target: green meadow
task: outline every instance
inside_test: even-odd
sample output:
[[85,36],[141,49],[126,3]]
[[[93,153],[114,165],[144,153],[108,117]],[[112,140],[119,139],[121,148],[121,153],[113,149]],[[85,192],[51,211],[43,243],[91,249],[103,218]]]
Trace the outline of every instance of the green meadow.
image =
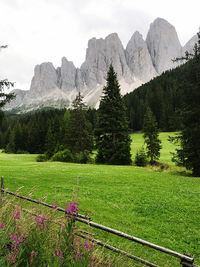
[[[45,201],[49,203],[55,203],[64,208],[67,202],[73,197],[79,203],[80,213],[85,213],[86,211],[93,221],[119,230],[164,247],[174,250],[180,253],[189,252],[195,259],[195,263],[200,265],[200,179],[192,177],[189,172],[182,168],[177,167],[170,161],[171,155],[169,154],[175,150],[174,146],[168,142],[168,136],[175,133],[161,133],[162,147],[160,161],[168,164],[168,168],[162,170],[158,167],[152,168],[148,166],[144,168],[133,166],[115,166],[88,164],[78,164],[55,162],[36,162],[36,155],[17,155],[0,153],[0,176],[5,176],[5,187],[12,191],[16,190],[23,185],[24,187],[20,192],[25,195],[33,188],[32,197],[38,199],[46,197]],[[102,233],[96,230],[97,236],[96,238],[126,250],[135,255],[153,262],[161,266],[180,266],[179,260],[135,243],[118,238],[106,233]],[[132,139],[132,143],[131,147],[133,159],[136,152],[143,144],[143,138],[141,133],[131,134]],[[124,266],[141,266],[136,262],[127,260]]]

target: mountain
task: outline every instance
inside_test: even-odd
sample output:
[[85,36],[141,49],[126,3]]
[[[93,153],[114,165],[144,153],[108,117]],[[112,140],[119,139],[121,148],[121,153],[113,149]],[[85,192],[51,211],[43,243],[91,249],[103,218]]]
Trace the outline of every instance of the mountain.
[[160,18],[157,18],[150,26],[150,28],[147,35],[146,41],[148,49],[152,59],[153,65],[158,73],[159,74],[169,69],[176,67],[178,63],[174,64],[172,61],[173,58],[182,56],[182,48],[175,29],[172,25],[165,20]]
[[48,62],[37,65],[34,70],[34,75],[31,82],[30,91],[13,90],[16,95],[16,99],[6,106],[7,110],[15,109],[16,112],[24,112],[43,107],[55,107],[59,108],[68,107],[79,92],[84,96],[84,100],[89,106],[98,107],[99,102],[105,82],[106,77],[109,66],[112,62],[115,71],[117,72],[119,82],[121,86],[121,94],[123,95],[132,91],[136,88],[169,69],[176,67],[179,64],[171,62],[173,58],[182,56],[187,49],[191,50],[191,48],[196,39],[194,37],[182,48],[175,29],[169,22],[161,18],[157,18],[150,26],[146,40],[144,40],[141,34],[137,31],[133,34],[125,49],[123,46],[117,34],[113,33],[109,35],[104,39],[99,39],[93,38],[88,41],[88,46],[85,60],[80,68],[76,68],[72,62],[68,61],[66,57],[62,58],[61,67],[55,68],[52,63]]
[[195,51],[193,50],[194,48],[195,43],[197,43],[198,39],[197,35],[194,35],[185,45],[183,48],[183,50],[184,54],[187,50],[189,53],[193,53]]

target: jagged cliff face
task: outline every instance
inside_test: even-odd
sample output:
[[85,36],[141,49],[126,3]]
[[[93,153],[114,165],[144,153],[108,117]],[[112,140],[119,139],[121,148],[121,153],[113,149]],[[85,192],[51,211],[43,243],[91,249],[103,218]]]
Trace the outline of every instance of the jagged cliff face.
[[119,82],[121,86],[121,93],[124,94],[133,90],[142,84],[148,81],[168,69],[176,67],[178,63],[173,63],[172,59],[176,57],[181,57],[187,49],[190,53],[197,39],[194,36],[182,49],[175,28],[165,20],[158,18],[151,25],[145,41],[139,32],[135,32],[128,43],[125,50],[117,34],[113,33],[109,35],[104,39],[99,39],[93,38],[88,41],[88,45],[85,62],[78,69],[74,66],[73,62],[69,61],[63,56],[61,66],[55,69],[52,63],[43,63],[35,67],[34,74],[29,91],[15,90],[16,98],[14,101],[7,105],[6,109],[11,109],[15,108],[19,111],[36,109],[41,107],[50,106],[61,108],[70,106],[70,104],[79,92],[84,96],[84,100],[89,106],[98,107],[99,102],[105,82],[106,77],[109,66],[112,62],[114,68],[117,73]]
[[138,32],[135,32],[130,40],[127,45],[125,53],[126,53],[126,58],[129,68],[134,75],[142,81],[145,82],[149,81],[151,79],[157,75],[157,73],[152,63],[152,59],[148,50],[147,44],[146,43],[143,39],[142,35]]
[[187,42],[183,48],[183,52],[184,54],[187,50],[189,53],[194,53],[194,49],[193,51],[195,44],[196,43],[198,42],[198,38],[196,34],[195,36],[194,36]]
[[163,19],[157,18],[150,26],[150,27],[146,40],[147,45],[153,64],[154,67],[158,74],[160,74],[164,71],[174,67],[178,65],[172,62],[172,58],[173,59],[177,57],[181,57],[182,53],[182,48],[177,35],[175,28],[165,20]]

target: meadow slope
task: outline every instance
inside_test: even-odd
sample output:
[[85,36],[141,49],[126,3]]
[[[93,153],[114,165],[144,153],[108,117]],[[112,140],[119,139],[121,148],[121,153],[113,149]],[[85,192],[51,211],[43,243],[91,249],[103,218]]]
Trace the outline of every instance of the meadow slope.
[[[191,177],[184,169],[176,168],[170,161],[170,156],[169,152],[175,149],[167,140],[168,133],[162,133],[161,138],[163,142],[163,147],[160,161],[167,162],[170,166],[169,170],[163,171],[157,169],[134,167],[136,166],[116,166],[98,165],[90,164],[86,165],[55,162],[41,162],[39,163],[35,161],[36,155],[17,155],[0,153],[0,176],[5,176],[5,184],[8,189],[12,191],[22,186],[25,186],[21,193],[26,194],[31,188],[35,187],[33,197],[38,199],[44,196],[48,196],[45,202],[59,204],[59,206],[66,207],[66,202],[71,199],[73,191],[75,187],[75,198],[80,204],[80,212],[84,213],[86,209],[94,221],[105,225],[128,233],[154,243],[177,251],[181,253],[190,252],[195,259],[195,263],[200,263],[200,179]],[[180,264],[178,260],[172,258],[153,251],[140,245],[122,241],[120,238],[114,238],[110,243],[127,249],[132,253],[138,256],[141,256],[162,266],[179,266]],[[136,151],[143,143],[142,135],[139,133],[133,135],[132,151],[134,156]],[[99,233],[99,237],[106,241],[110,240],[111,235]],[[139,266],[134,263],[129,262],[130,266]]]

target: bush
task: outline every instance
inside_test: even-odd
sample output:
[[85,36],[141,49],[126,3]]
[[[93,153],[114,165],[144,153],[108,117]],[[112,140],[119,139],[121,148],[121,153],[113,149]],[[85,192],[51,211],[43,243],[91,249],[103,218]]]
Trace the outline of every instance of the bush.
[[69,162],[74,162],[74,157],[72,153],[71,153],[69,149],[65,149],[61,151],[59,151],[53,155],[51,159],[54,161]]
[[74,162],[79,163],[85,164],[91,162],[90,152],[87,150],[82,151],[84,152],[76,153],[74,158]]
[[30,154],[28,151],[24,150],[17,150],[16,154]]
[[138,166],[143,166],[143,167],[147,165],[147,156],[143,147],[141,148],[136,152],[135,161],[135,165]]
[[44,162],[48,160],[46,154],[41,154],[37,156],[36,159],[37,162]]

